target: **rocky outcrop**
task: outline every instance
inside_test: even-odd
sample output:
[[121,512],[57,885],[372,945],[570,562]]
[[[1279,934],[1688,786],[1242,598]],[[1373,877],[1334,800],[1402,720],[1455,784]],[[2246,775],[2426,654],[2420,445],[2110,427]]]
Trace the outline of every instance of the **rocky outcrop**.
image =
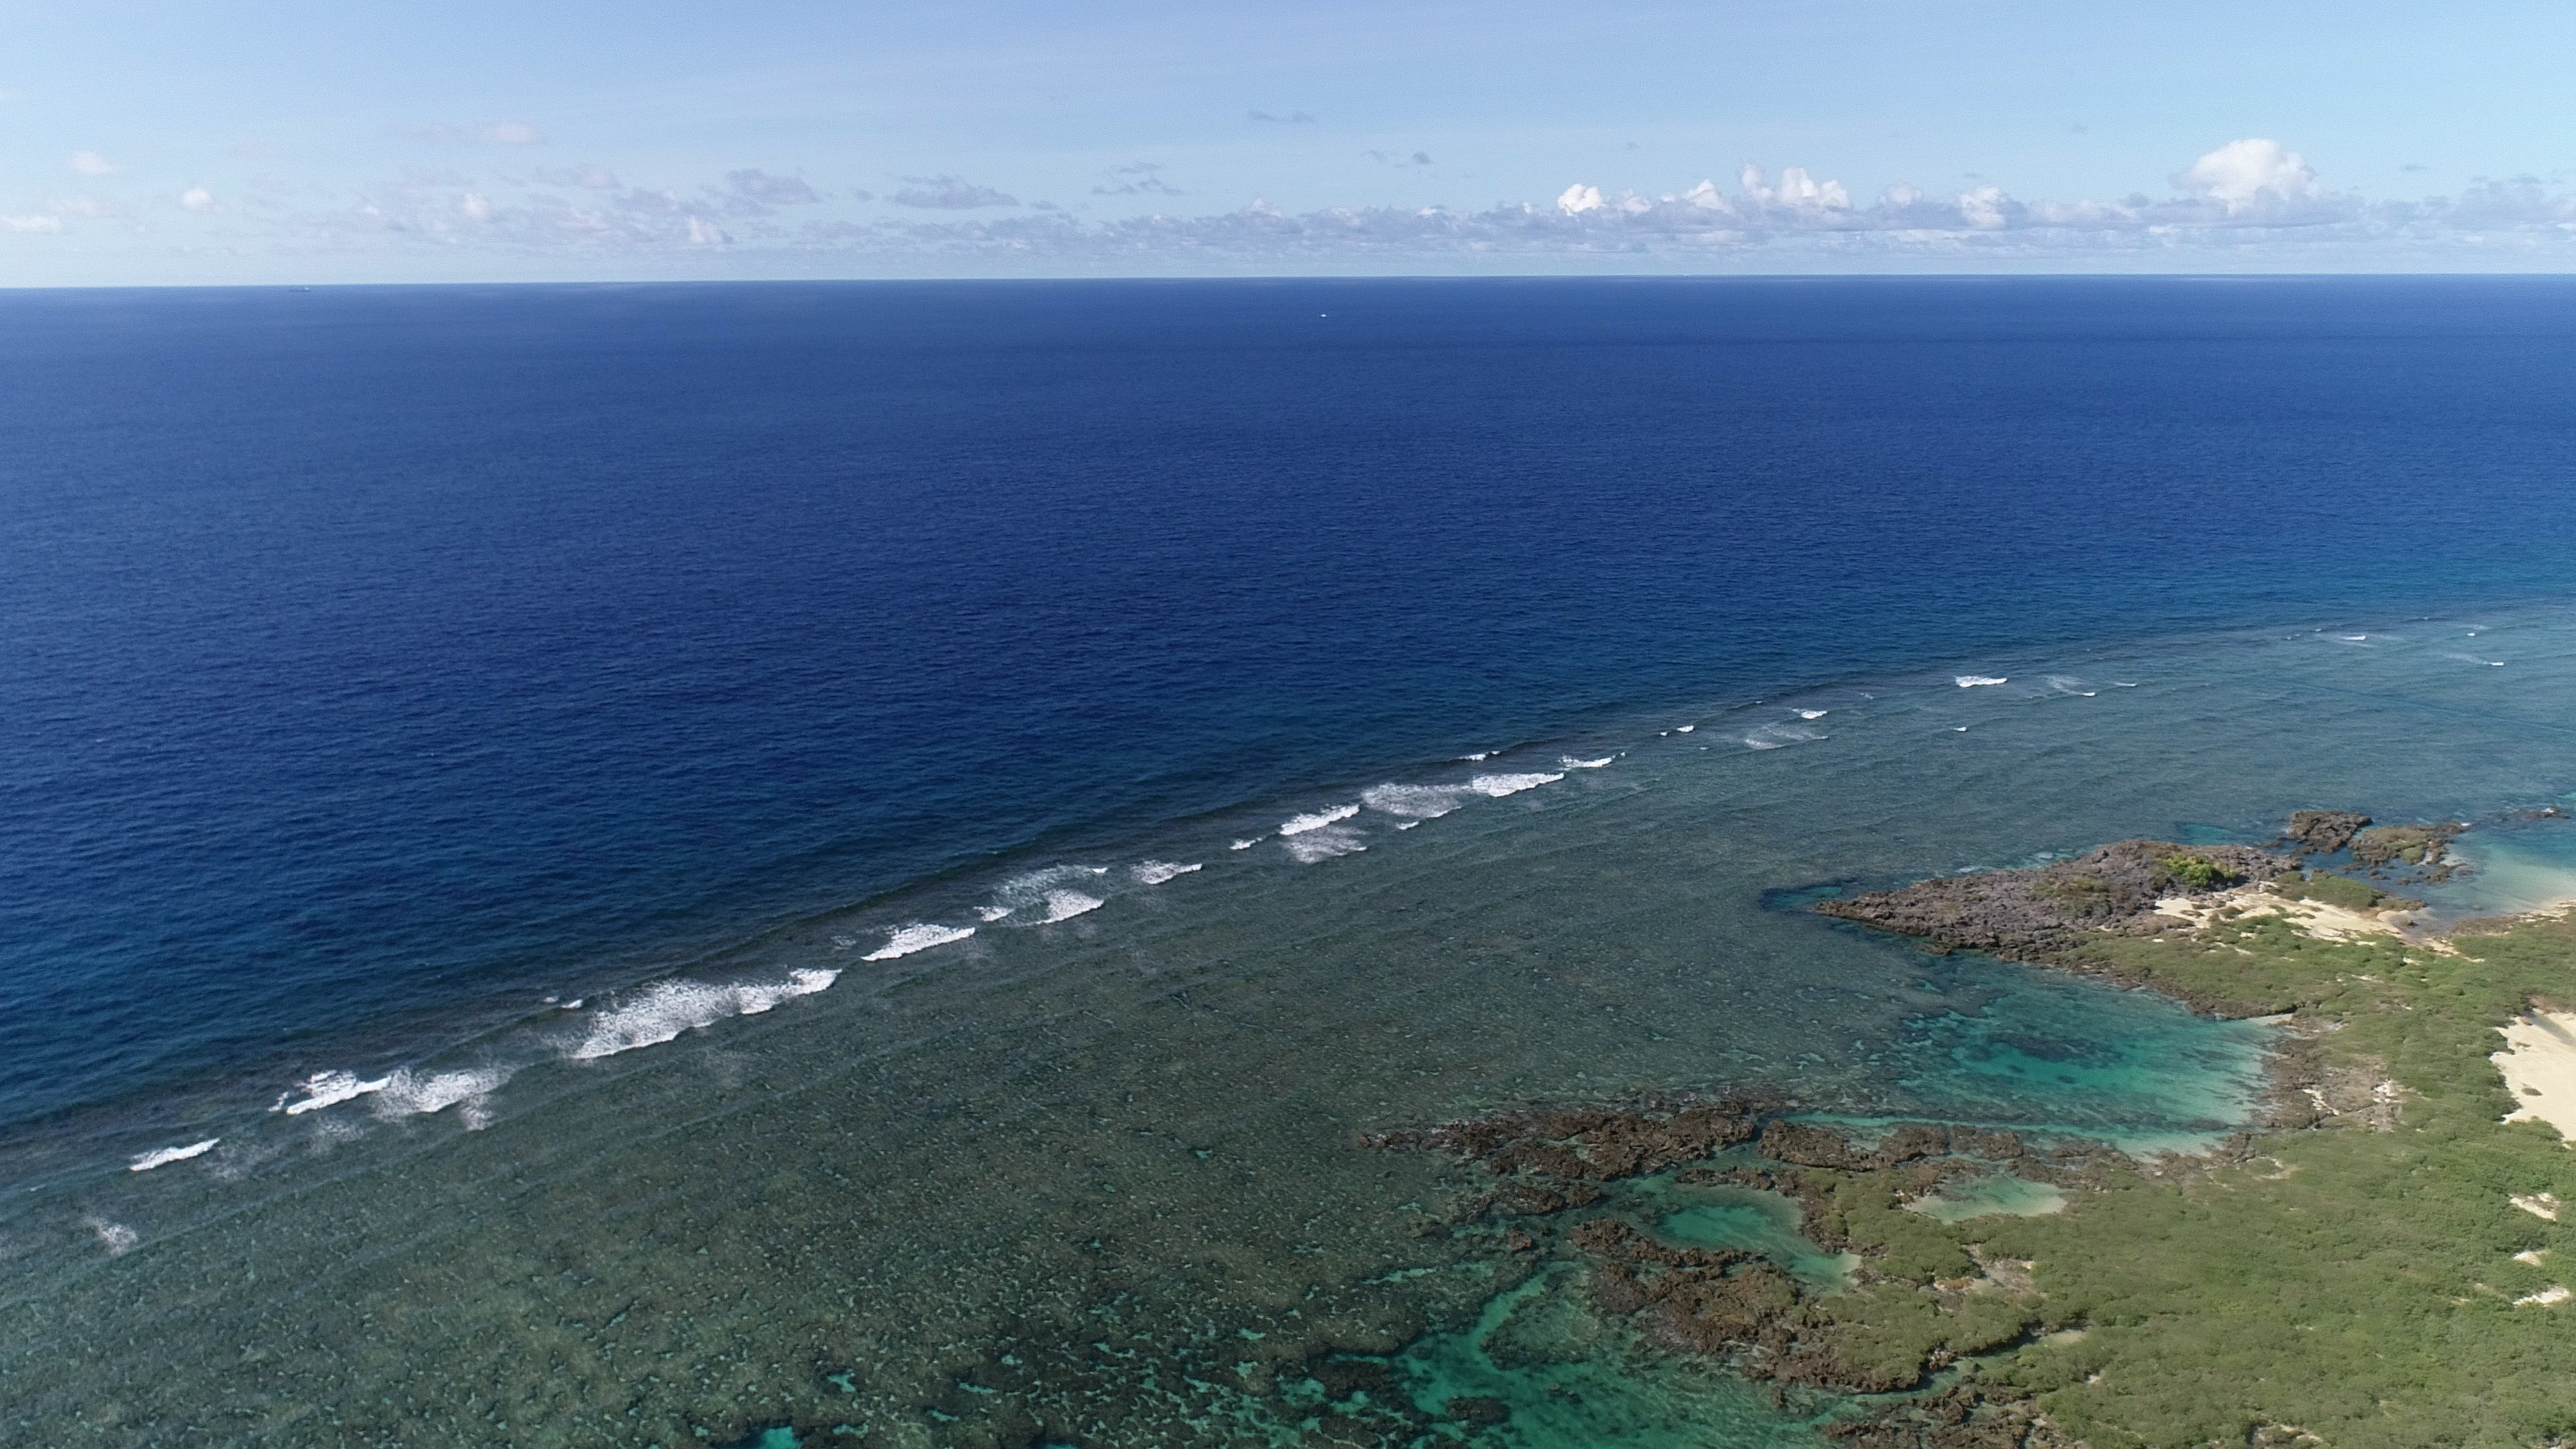
[[2283,839],[2297,847],[2296,855],[2329,854],[2345,849],[2357,833],[2372,823],[2370,817],[2358,812],[2314,810],[2292,812]]
[[2110,844],[2075,858],[2032,869],[1934,878],[1901,888],[1817,902],[1816,911],[1921,939],[1938,949],[1977,949],[2020,961],[2055,962],[2105,930],[2150,935],[2185,923],[2154,914],[2156,902],[2170,895],[2203,893],[2274,877],[2291,866],[2286,858],[2245,846],[2188,846],[2142,839]]
[[2441,870],[2442,859],[2449,842],[2468,828],[2463,822],[2426,825],[2400,825],[2378,826],[2357,833],[2350,846],[2354,863],[2374,871],[2384,871],[2395,865],[2428,868],[2426,879],[2439,879],[2448,872]]

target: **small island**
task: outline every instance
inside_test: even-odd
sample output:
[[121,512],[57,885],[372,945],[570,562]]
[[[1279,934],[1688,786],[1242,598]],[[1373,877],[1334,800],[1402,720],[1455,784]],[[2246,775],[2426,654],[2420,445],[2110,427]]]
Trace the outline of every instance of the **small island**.
[[[2434,927],[2397,885],[2441,878],[2458,824],[2377,826],[2354,812],[2307,811],[2272,849],[2129,840],[2037,868],[1949,877],[1818,902],[1821,914],[1911,938],[1928,951],[1970,950],[2164,993],[2212,1016],[2265,1018],[2279,1028],[2261,1122],[2203,1154],[2135,1158],[2106,1144],[1916,1121],[1867,1132],[1801,1119],[1788,1103],[1749,1096],[1681,1095],[1622,1103],[1530,1106],[1369,1139],[1380,1149],[1434,1151],[1483,1164],[1491,1185],[1456,1211],[1507,1255],[1571,1264],[1595,1311],[1634,1323],[1654,1341],[1825,1403],[1822,1433],[1870,1449],[2163,1445],[2533,1446],[2576,1432],[2576,1377],[2564,1372],[2576,1326],[2576,1216],[2576,1151],[2576,918],[2565,910]],[[1650,1194],[1671,1185],[1777,1195],[1794,1205],[1806,1260],[1736,1243],[1680,1241]]]

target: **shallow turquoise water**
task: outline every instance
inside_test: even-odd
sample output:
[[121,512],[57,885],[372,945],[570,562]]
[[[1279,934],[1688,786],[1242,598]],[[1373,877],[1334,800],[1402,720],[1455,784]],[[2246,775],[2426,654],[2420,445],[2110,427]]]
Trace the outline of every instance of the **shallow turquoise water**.
[[1962,1183],[1947,1183],[1939,1193],[1916,1200],[1907,1205],[1938,1221],[1949,1223],[1996,1215],[2038,1215],[2062,1211],[2070,1199],[2064,1191],[2052,1185],[2006,1175],[1997,1175]]
[[[1830,682],[1791,699],[1710,703],[1435,769],[1395,772],[1166,828],[1112,850],[1023,858],[781,931],[699,962],[680,985],[527,1014],[401,1076],[324,1057],[166,1101],[0,1157],[0,1369],[29,1442],[124,1444],[155,1435],[292,1444],[729,1442],[782,1423],[807,1443],[885,1444],[1266,1442],[1295,1430],[1314,1367],[1340,1355],[1403,1366],[1417,1397],[1499,1397],[1509,1422],[1424,1430],[1499,1443],[1783,1444],[1830,1405],[1784,1405],[1588,1318],[1578,1284],[1528,1287],[1449,1212],[1479,1174],[1360,1145],[1362,1133],[1524,1102],[1753,1086],[1792,1094],[1810,1115],[1862,1122],[1929,1116],[2160,1146],[2203,1141],[2245,1116],[2264,1028],[2202,1021],[2155,997],[1909,946],[1790,909],[1800,892],[2018,864],[2133,834],[2262,839],[2296,806],[2357,806],[2387,819],[2472,818],[2500,850],[2555,851],[2554,821],[2505,831],[2501,814],[2576,791],[2576,737],[2559,721],[2576,673],[2576,612],[2478,617],[2484,664],[2450,659],[2455,621],[2369,622],[1968,661],[1929,676]],[[2450,907],[2522,890],[2495,856],[2448,888]],[[885,949],[916,923],[973,933],[897,956]],[[321,1104],[308,1077],[348,1065],[350,1096]],[[204,1151],[129,1172],[128,1156],[213,1141]],[[1683,1232],[1750,1229],[1721,1214],[1683,1218]]]

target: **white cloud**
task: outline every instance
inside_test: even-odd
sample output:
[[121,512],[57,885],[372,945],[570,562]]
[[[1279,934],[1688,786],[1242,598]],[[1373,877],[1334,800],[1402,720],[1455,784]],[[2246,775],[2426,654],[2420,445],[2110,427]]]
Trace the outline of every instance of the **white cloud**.
[[1988,184],[1959,195],[1955,204],[1961,219],[1971,228],[1982,231],[2001,230],[2010,225],[2011,199],[1998,187]]
[[1767,186],[1764,168],[1747,163],[1740,172],[1740,184],[1747,195],[1758,201],[1794,208],[1833,210],[1849,209],[1849,193],[1839,181],[1816,182],[1805,169],[1797,167],[1786,168],[1777,187]]
[[2316,176],[2302,156],[2269,139],[2250,138],[2231,141],[2203,155],[2172,179],[2176,186],[2191,194],[2222,203],[2230,213],[2242,213],[2265,205],[2303,202],[2317,194]]
[[[2008,267],[2020,262],[2160,270],[2295,265],[2425,268],[2447,259],[2576,269],[2576,197],[2529,176],[2485,184],[2455,197],[2384,203],[2325,189],[2300,157],[2271,143],[2235,143],[2184,169],[2163,198],[2020,200],[1988,182],[1947,197],[1897,183],[1866,205],[1804,168],[1748,169],[1726,190],[1709,181],[1659,196],[1577,182],[1547,201],[1503,201],[1478,211],[1419,205],[1286,211],[1262,199],[1233,212],[1082,219],[952,175],[910,177],[891,201],[937,215],[878,216],[834,209],[869,199],[861,192],[819,193],[795,177],[744,169],[673,187],[629,186],[598,169],[493,178],[416,168],[357,208],[249,210],[246,216],[291,238],[343,247],[479,248],[536,255],[673,256],[708,248],[822,259],[825,268],[1095,269],[1099,268],[1341,270],[1539,264],[1546,269],[1696,270],[1828,267],[1847,270]],[[102,203],[73,196],[34,203],[38,216],[0,220],[11,231],[79,228],[105,216]],[[1106,174],[1143,192],[1159,171],[1142,162]]]
[[900,205],[914,208],[959,210],[989,207],[1015,207],[1021,204],[1014,198],[992,187],[975,184],[960,176],[943,174],[937,176],[904,178],[910,185],[893,193],[890,199]]
[[89,150],[79,150],[71,154],[67,163],[74,172],[89,176],[103,176],[112,174],[118,169],[99,153]]
[[37,214],[16,216],[0,215],[0,230],[16,233],[49,234],[62,232],[64,227],[60,216]]
[[725,183],[730,199],[742,207],[761,209],[784,205],[815,204],[825,199],[800,177],[772,175],[757,167],[727,172]]
[[210,190],[202,186],[192,186],[181,193],[178,199],[178,204],[185,209],[200,212],[212,210],[216,205],[216,200]]

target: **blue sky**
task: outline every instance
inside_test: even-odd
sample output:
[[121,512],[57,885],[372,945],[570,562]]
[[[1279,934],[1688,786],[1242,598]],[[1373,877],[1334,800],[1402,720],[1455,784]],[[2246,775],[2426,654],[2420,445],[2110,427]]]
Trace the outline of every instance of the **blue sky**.
[[2523,5],[1865,3],[1861,0],[1713,3],[1180,5],[1143,3],[731,4],[0,2],[0,285],[693,277],[1403,272],[2566,269],[2576,257],[2576,109],[2566,102],[2576,7]]

